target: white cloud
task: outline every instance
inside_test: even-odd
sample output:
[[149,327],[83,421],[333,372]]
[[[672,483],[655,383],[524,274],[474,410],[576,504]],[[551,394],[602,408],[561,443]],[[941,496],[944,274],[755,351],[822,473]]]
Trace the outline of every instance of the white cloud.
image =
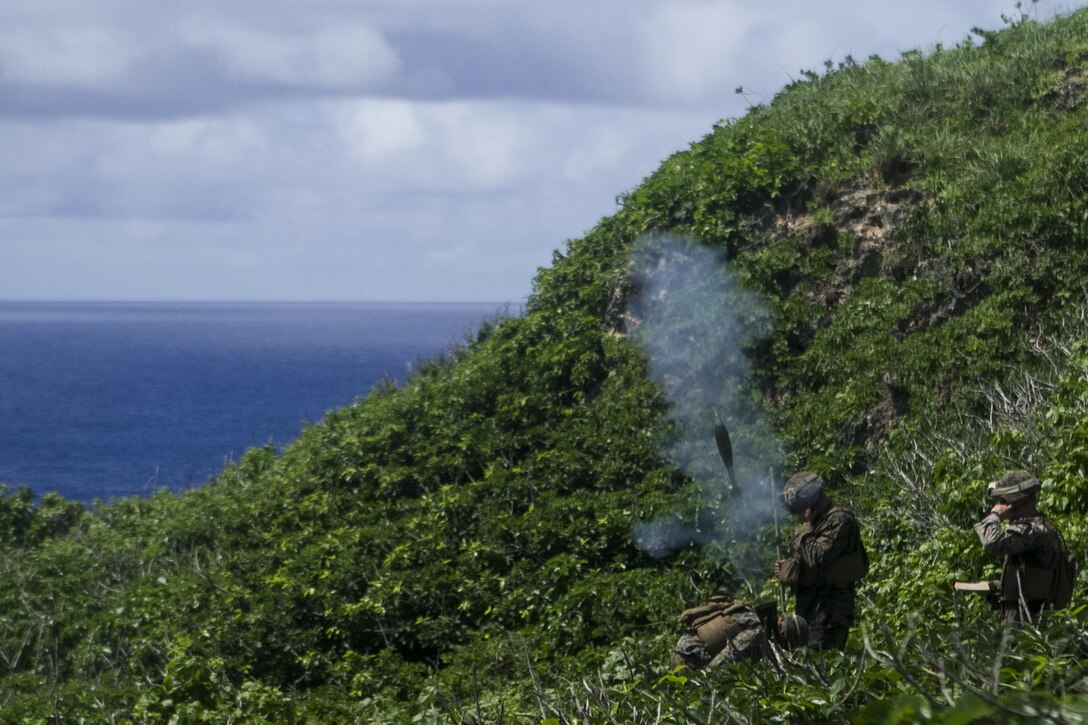
[[208,119],[202,118],[161,122],[146,127],[146,138],[140,145],[139,156],[150,153],[157,163],[166,162],[175,168],[180,167],[227,170],[236,175],[241,171],[239,165],[259,155],[269,152],[268,128],[263,127],[252,117],[225,117]]
[[603,106],[567,106],[558,103],[494,101],[430,102],[367,100],[325,104],[344,152],[354,165],[343,172],[358,185],[359,193],[442,194],[457,196],[461,205],[466,195],[479,193],[539,204],[542,194],[570,195],[599,194],[596,206],[608,210],[616,194],[632,187],[667,155],[710,130],[715,119],[689,111],[661,111]]
[[361,87],[390,79],[400,70],[400,61],[395,50],[380,33],[365,25],[349,24],[310,31],[271,31],[226,23],[220,20],[189,21],[182,35],[184,42],[193,47],[212,49],[231,73],[241,79],[252,81],[267,81],[291,85],[336,88]]
[[119,85],[129,74],[130,67],[139,53],[126,33],[108,27],[90,26],[59,26],[44,28],[21,27],[11,30],[0,30],[0,78],[10,81],[48,86],[111,87]]
[[517,180],[527,169],[526,163],[534,155],[524,116],[497,103],[483,102],[426,102],[367,100],[340,104],[334,114],[334,121],[343,144],[363,168],[382,177],[381,185],[399,185],[426,190],[443,189],[447,190],[492,189]]
[[347,104],[336,115],[336,122],[341,136],[350,153],[364,163],[381,163],[393,161],[399,156],[422,147],[427,141],[428,136],[418,109],[418,104],[402,101],[377,99]]
[[300,181],[291,168],[294,139],[290,140],[286,155],[271,146],[279,129],[268,117],[225,117],[139,124],[71,119],[43,124],[6,122],[0,125],[0,156],[7,162],[0,166],[0,189],[4,189],[0,217],[39,218],[43,227],[55,219],[71,218],[160,221],[165,225],[181,219],[218,220],[242,218],[263,212],[262,201],[274,183],[296,187]]
[[533,155],[530,143],[533,137],[520,114],[506,112],[498,109],[492,104],[474,104],[459,103],[436,106],[435,121],[444,142],[445,155],[470,183],[484,187],[492,187],[514,181],[529,168],[527,163]]

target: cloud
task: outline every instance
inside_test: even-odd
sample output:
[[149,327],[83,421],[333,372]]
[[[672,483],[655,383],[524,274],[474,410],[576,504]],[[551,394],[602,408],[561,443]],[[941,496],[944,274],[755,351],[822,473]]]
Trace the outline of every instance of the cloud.
[[100,26],[62,26],[55,27],[0,30],[0,77],[3,81],[48,86],[72,86],[88,88],[117,87],[129,77],[129,69],[139,54],[124,33],[112,28]]
[[974,24],[993,28],[1014,3],[997,0],[907,4],[787,1],[759,4],[725,0],[646,0],[533,3],[486,0],[269,3],[256,0],[151,4],[127,0],[0,2],[0,289],[4,296],[211,298],[517,299],[529,291],[534,273],[566,239],[579,236],[616,209],[615,196],[633,188],[670,155],[710,132],[715,122],[744,113],[747,100],[732,93],[736,85],[755,90],[752,102],[768,100],[802,68],[819,68],[823,60],[880,53],[892,59],[903,48],[958,42]]
[[336,125],[342,141],[352,155],[364,164],[386,162],[423,147],[428,142],[428,131],[416,105],[403,101],[377,99],[346,104],[336,112]]
[[[584,174],[590,169],[618,161],[631,146],[622,142],[633,135],[633,131],[602,118],[608,114],[591,110],[559,112],[554,108],[518,103],[490,101],[430,102],[398,100],[361,100],[336,104],[333,119],[341,142],[373,182],[380,177],[384,188],[413,188],[431,192],[464,194],[472,189],[488,192],[513,184],[546,183],[544,176],[551,173],[553,182]],[[592,141],[607,136],[602,148],[596,148]],[[602,119],[606,124],[602,131],[596,131]]]
[[27,9],[14,2],[0,8],[0,114],[16,116],[83,116],[124,118],[191,117],[273,103],[311,103],[316,98],[345,97],[426,102],[523,101],[727,114],[744,106],[731,97],[736,86],[755,88],[768,99],[802,68],[818,67],[825,59],[914,47],[917,40],[959,42],[972,24],[995,24],[1002,9],[1012,13],[1012,4],[993,0],[905,7],[844,2],[820,3],[785,0],[771,4],[695,0],[576,3],[521,4],[487,0],[456,0],[441,4],[411,1],[346,4],[323,2],[285,4],[193,2],[147,8],[130,0],[108,0],[78,7],[62,0],[41,0],[44,10]]
[[257,122],[255,118],[247,116],[168,121],[141,127],[136,133],[125,134],[140,150],[140,161],[133,158],[113,157],[105,163],[109,166],[119,166],[119,173],[133,172],[133,164],[152,164],[176,170],[187,169],[191,172],[238,174],[240,166],[259,158],[266,158],[272,142],[269,136],[269,129]]
[[221,18],[188,19],[179,39],[187,47],[211,50],[222,63],[227,75],[244,81],[263,81],[310,88],[367,90],[371,85],[391,79],[400,69],[400,61],[395,50],[380,33],[368,26],[351,23],[312,30],[268,30],[228,24]]
[[267,178],[271,127],[263,127],[256,119],[228,117],[129,125],[110,121],[63,121],[33,130],[16,123],[0,124],[0,154],[8,161],[0,171],[0,188],[12,190],[0,205],[0,215],[31,217],[75,217],[91,219],[238,219],[251,211],[255,191]]

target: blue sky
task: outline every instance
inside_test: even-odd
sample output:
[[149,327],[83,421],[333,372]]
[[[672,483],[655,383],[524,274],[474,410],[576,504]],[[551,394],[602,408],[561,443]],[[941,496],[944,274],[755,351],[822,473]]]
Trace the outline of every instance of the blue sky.
[[[1015,1],[971,0],[737,2],[733,0],[527,0],[319,0],[152,3],[136,0],[37,0],[0,7],[0,299],[520,301],[528,294],[537,268],[548,264],[553,252],[616,210],[615,196],[638,185],[665,157],[707,134],[718,120],[742,115],[748,102],[765,102],[806,68],[875,54],[893,61],[904,50],[956,45],[975,27],[997,29],[1018,12]],[[1088,3],[1027,1],[1023,8],[1042,20]]]

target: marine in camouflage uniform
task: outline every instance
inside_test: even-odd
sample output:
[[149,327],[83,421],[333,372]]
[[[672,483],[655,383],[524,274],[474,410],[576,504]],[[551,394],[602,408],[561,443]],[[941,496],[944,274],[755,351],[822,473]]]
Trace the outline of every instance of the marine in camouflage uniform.
[[719,595],[698,606],[687,609],[677,617],[685,629],[671,655],[672,667],[683,665],[697,670],[713,665],[755,660],[761,657],[767,642],[764,625],[754,608],[744,602],[734,600],[727,595]]
[[1050,603],[1054,573],[1063,550],[1060,536],[1054,526],[1035,506],[1040,482],[1026,470],[1011,471],[990,484],[988,490],[990,497],[997,500],[990,512],[974,528],[986,553],[1003,556],[1001,579],[994,590],[1005,623],[1037,621],[1046,605]]
[[854,624],[856,615],[856,583],[868,572],[868,560],[860,535],[860,528],[854,515],[834,502],[824,494],[822,478],[811,472],[801,472],[790,478],[782,492],[785,505],[800,521],[792,536],[792,555],[775,563],[775,573],[779,581],[791,587],[795,595],[796,613],[808,623],[808,649],[845,649],[850,627]]
[[[684,666],[697,670],[718,665],[758,660],[766,654],[771,644],[786,648],[805,645],[808,635],[807,625],[799,616],[787,615],[777,622],[773,621],[774,606],[770,605],[770,625],[755,607],[725,595],[717,595],[701,605],[684,610],[676,619],[683,624],[683,632],[671,654],[670,661],[672,667]],[[778,630],[772,633],[767,629],[776,623]]]

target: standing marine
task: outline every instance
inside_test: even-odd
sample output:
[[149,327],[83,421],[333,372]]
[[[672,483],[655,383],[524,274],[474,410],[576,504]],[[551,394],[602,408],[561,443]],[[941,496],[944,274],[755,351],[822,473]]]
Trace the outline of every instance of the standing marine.
[[774,574],[778,580],[792,589],[796,603],[795,612],[808,623],[807,647],[814,650],[831,649],[844,650],[856,615],[856,583],[868,573],[869,561],[861,538],[859,524],[853,514],[832,501],[825,493],[823,480],[814,472],[800,472],[790,477],[783,490],[783,504],[800,522],[792,534],[792,554],[775,562]]
[[1000,580],[992,587],[1002,612],[1002,622],[1037,622],[1043,610],[1048,605],[1064,606],[1059,570],[1065,557],[1064,545],[1058,531],[1050,520],[1037,509],[1037,498],[1041,485],[1036,477],[1024,470],[1010,471],[988,485],[988,496],[996,501],[987,515],[974,526],[985,552],[1003,557]]

